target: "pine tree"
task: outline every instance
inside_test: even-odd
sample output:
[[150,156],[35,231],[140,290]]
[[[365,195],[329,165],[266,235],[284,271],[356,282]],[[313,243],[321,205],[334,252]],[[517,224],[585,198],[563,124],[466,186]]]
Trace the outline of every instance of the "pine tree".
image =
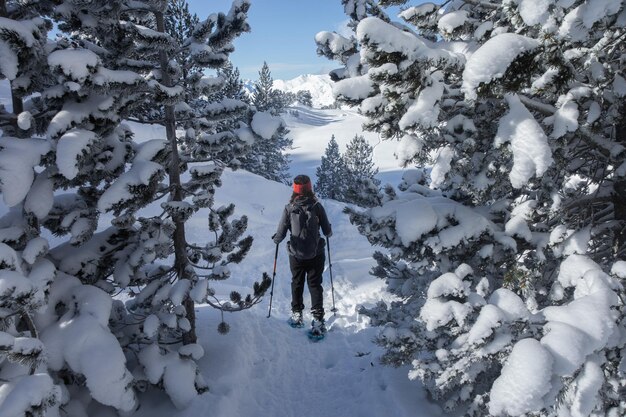
[[[4,360],[0,367],[5,391],[8,395],[0,406],[0,415],[10,411],[4,408],[12,406],[10,414],[39,415],[57,412],[58,407],[68,400],[57,381],[83,381],[81,391],[102,403],[124,411],[133,411],[137,403],[122,348],[109,327],[111,297],[88,278],[83,281],[57,256],[64,245],[81,245],[92,236],[97,224],[97,190],[120,174],[133,149],[128,144],[124,129],[116,129],[119,119],[117,103],[112,99],[105,107],[101,88],[103,79],[115,74],[98,72],[101,63],[96,54],[61,37],[53,42],[46,39],[54,9],[52,3],[43,1],[36,4],[2,3],[2,33],[8,41],[0,59],[3,74],[13,82],[15,118],[7,118],[19,131],[12,131],[22,140],[11,136],[11,129],[3,127],[0,151],[0,185],[4,202],[11,210],[0,219],[3,258],[0,301],[7,314],[2,318],[3,355],[18,365],[12,366]],[[44,226],[55,236],[70,235],[65,244],[52,248],[43,231]],[[93,355],[96,347],[98,356],[107,367],[106,373],[96,364],[90,366],[86,356]],[[67,26],[65,14],[53,15],[61,28]],[[26,394],[31,398],[27,403],[13,398],[21,398]],[[113,97],[120,85],[111,84]],[[55,195],[55,189],[72,191]]]
[[259,78],[255,83],[254,93],[252,101],[258,111],[273,111],[273,79],[267,62],[264,62],[259,74]]
[[[169,181],[169,186],[149,188],[140,203],[150,203],[166,196],[166,202],[160,203],[164,216],[140,218],[132,240],[127,238],[125,248],[118,248],[114,274],[121,284],[139,286],[141,290],[128,306],[133,316],[127,315],[126,320],[139,316],[145,319],[142,333],[131,333],[128,348],[135,342],[154,341],[139,352],[139,362],[149,375],[153,372],[155,355],[170,365],[161,368],[160,378],[150,377],[149,382],[154,384],[167,377],[169,366],[173,372],[181,367],[187,369],[184,391],[165,388],[176,406],[184,406],[197,393],[207,389],[195,366],[187,363],[200,358],[201,352],[196,345],[195,301],[206,303],[219,310],[233,312],[249,308],[259,302],[270,280],[266,275],[261,283],[255,283],[254,293],[244,297],[233,292],[230,303],[225,303],[216,298],[209,282],[229,278],[228,264],[240,262],[251,247],[252,237],[243,237],[247,224],[246,217],[230,221],[235,206],[228,205],[218,209],[213,208],[214,189],[221,185],[220,176],[225,166],[245,150],[245,144],[234,131],[224,130],[228,118],[239,117],[247,110],[247,105],[239,100],[225,99],[214,101],[223,86],[222,80],[208,78],[202,73],[205,68],[217,69],[226,64],[232,40],[250,28],[245,20],[249,2],[235,2],[229,13],[213,15],[194,27],[190,37],[180,45],[165,33],[164,13],[158,9],[153,12],[154,21],[137,14],[137,22],[131,32],[139,35],[138,42],[146,42],[147,56],[154,68],[160,69],[161,78],[153,87],[152,106],[160,104],[163,110],[166,142],[159,141],[146,147],[145,153],[157,159]],[[131,201],[113,189],[115,182],[99,200],[99,210],[114,212],[116,227],[127,228],[138,208],[136,198]],[[201,208],[209,208],[209,231],[214,233],[215,241],[191,242],[186,237],[186,222]],[[181,47],[188,55],[184,65],[190,74],[183,79],[184,72],[171,67],[171,51],[179,51]],[[190,162],[195,164],[189,170],[191,179],[184,184],[182,174]],[[186,345],[177,351],[165,347],[176,342]],[[177,127],[183,128],[185,133],[181,139],[176,136]],[[173,264],[159,263],[172,255]],[[154,24],[154,29],[142,28],[142,24]],[[193,108],[182,99],[193,100]],[[220,324],[221,332],[228,328],[225,324]],[[185,147],[179,147],[179,141],[184,141]]]
[[[618,57],[624,54],[622,4],[589,16],[589,3],[561,4],[543,8],[523,2],[458,2],[441,6],[430,4],[405,8],[401,14],[406,24],[390,23],[383,9],[390,2],[362,1],[344,2],[357,36],[351,40],[329,32],[317,34],[318,51],[345,64],[333,73],[339,101],[356,105],[369,118],[365,128],[379,132],[383,138],[400,138],[399,156],[405,164],[431,165],[428,188],[418,183],[408,186],[402,194],[386,188],[382,210],[350,211],[351,219],[370,241],[390,251],[376,253],[373,274],[386,280],[402,301],[363,310],[382,329],[377,341],[386,348],[384,363],[412,365],[411,377],[422,379],[433,395],[451,409],[465,402],[468,415],[622,414],[626,407],[615,385],[623,344],[610,342],[624,335],[624,293],[616,281],[626,276],[623,242],[624,218],[623,203],[616,201],[625,176],[623,137],[613,126],[623,126],[624,108],[620,99],[626,92]],[[448,48],[449,43],[474,45],[470,56]],[[533,383],[519,386],[518,369],[527,369]],[[573,361],[563,361],[578,342],[584,345]],[[583,405],[579,400],[589,394],[595,398]],[[516,383],[515,395],[506,387]]]
[[225,85],[222,91],[224,95],[224,97],[243,101],[247,103],[248,97],[244,89],[244,84],[240,77],[240,72],[238,68],[234,67],[230,61],[223,67],[219,69],[218,74],[225,79]]
[[[228,14],[215,14],[197,25],[182,45],[165,33],[165,4],[93,1],[45,11],[57,21],[61,36],[46,45],[45,20],[1,22],[13,31],[0,33],[18,41],[9,44],[12,52],[25,59],[14,72],[1,65],[3,77],[26,73],[25,69],[44,62],[48,69],[29,83],[25,76],[20,82],[41,90],[24,101],[24,109],[41,109],[17,118],[18,127],[39,136],[20,140],[2,133],[0,152],[0,181],[3,200],[12,210],[0,219],[6,269],[0,280],[9,291],[0,295],[2,306],[16,311],[5,324],[6,354],[28,364],[22,373],[11,371],[15,396],[37,386],[26,413],[44,412],[69,399],[53,381],[74,385],[70,395],[90,398],[126,413],[138,407],[134,388],[150,384],[163,387],[177,406],[182,407],[207,388],[194,362],[204,354],[196,343],[194,302],[204,302],[223,312],[240,311],[259,302],[270,281],[266,274],[247,297],[233,292],[227,302],[217,299],[211,281],[229,278],[228,264],[240,262],[251,247],[252,237],[243,237],[248,219],[232,219],[233,205],[213,208],[213,196],[224,167],[249,149],[246,140],[254,133],[246,123],[237,124],[237,131],[225,130],[226,120],[246,114],[248,104],[232,99],[208,101],[219,96],[223,84],[219,78],[204,76],[203,69],[224,66],[234,38],[249,28],[245,20],[249,2],[237,1]],[[216,240],[189,242],[185,235],[185,222],[202,207],[209,210],[208,224]],[[121,120],[163,124],[166,138],[136,143],[131,130]],[[41,236],[43,227],[63,241],[54,248]],[[97,232],[98,219],[106,213],[114,215],[110,225]],[[126,291],[131,300],[125,304],[111,296]],[[186,51],[187,56],[181,65],[172,56]],[[33,341],[17,340],[27,331]],[[188,168],[191,180],[183,182],[182,175]],[[42,56],[34,60],[21,52],[27,46],[30,56]],[[175,372],[176,387],[168,383]],[[47,351],[47,364],[40,351]],[[224,322],[218,330],[228,330]]]
[[290,162],[289,155],[284,152],[291,148],[293,141],[286,136],[289,132],[286,128],[281,116],[276,116],[266,112],[250,111],[247,118],[249,124],[251,128],[251,139],[252,143],[250,152],[241,158],[241,167],[246,170],[261,176],[270,180],[288,184],[290,183],[290,176],[288,171]]
[[283,97],[278,91],[272,88],[273,80],[268,66],[265,62],[259,74],[259,79],[255,84],[255,92],[251,102],[254,107],[248,114],[247,119],[248,124],[254,133],[250,152],[242,160],[242,168],[268,179],[284,183],[290,183],[289,166],[289,155],[285,153],[292,146],[293,141],[286,136],[289,132],[286,128],[284,122],[279,114],[284,108]]
[[275,103],[274,107],[280,112],[284,112],[286,108],[293,105],[297,100],[297,96],[292,92],[285,91],[281,90],[273,90],[274,103]]
[[[165,22],[166,32],[175,40],[178,45],[183,45],[186,39],[190,38],[196,26],[200,23],[200,18],[194,13],[193,15],[189,10],[189,6],[186,0],[168,0],[167,9],[165,13]],[[175,58],[182,73],[182,79],[186,80],[189,74],[194,68],[189,66],[189,55],[185,53],[184,49],[180,49]]]
[[316,170],[317,180],[315,186],[315,190],[318,195],[323,198],[328,198],[345,202],[346,182],[347,171],[344,159],[340,154],[339,147],[333,134],[330,140],[321,159],[321,164]]
[[311,107],[313,107],[312,96],[310,91],[308,90],[298,90],[296,94],[296,99],[298,103],[304,106]]
[[276,116],[283,111],[290,103],[291,98],[287,99],[284,92],[273,89],[273,78],[267,62],[264,62],[259,74],[259,79],[255,82],[254,89],[254,93],[252,99],[252,104],[256,107],[257,111],[269,112]]
[[362,207],[371,207],[380,204],[380,200],[379,189],[380,181],[374,177],[378,174],[378,168],[375,167],[373,160],[373,147],[365,140],[364,136],[356,134],[350,142],[343,157],[346,170],[346,176],[348,185],[345,192],[346,201]]
[[196,26],[200,23],[200,18],[194,13],[193,15],[189,10],[189,4],[184,0],[168,0],[167,9],[165,13],[165,23],[167,33],[175,39],[178,45],[183,45],[186,39],[191,37]]

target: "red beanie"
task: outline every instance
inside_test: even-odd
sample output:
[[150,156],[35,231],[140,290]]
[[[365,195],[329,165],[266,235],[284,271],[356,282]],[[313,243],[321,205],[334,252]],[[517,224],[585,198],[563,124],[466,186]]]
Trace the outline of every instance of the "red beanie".
[[308,191],[312,191],[312,185],[310,181],[304,184],[299,184],[293,183],[293,189],[294,193],[299,194],[303,194]]

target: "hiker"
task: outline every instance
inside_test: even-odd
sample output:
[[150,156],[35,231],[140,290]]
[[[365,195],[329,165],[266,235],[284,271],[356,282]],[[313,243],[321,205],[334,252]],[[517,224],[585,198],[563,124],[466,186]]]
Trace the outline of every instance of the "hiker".
[[289,203],[285,207],[276,232],[272,238],[277,245],[284,239],[289,229],[290,237],[288,244],[289,262],[292,275],[292,299],[291,303],[292,311],[290,323],[293,327],[304,327],[302,312],[304,308],[303,298],[304,284],[306,278],[311,298],[311,312],[313,317],[311,335],[323,335],[326,330],[324,320],[322,277],[325,263],[325,241],[320,235],[320,227],[327,238],[333,234],[325,210],[313,192],[312,185],[309,177],[305,175],[299,175],[294,178],[293,185],[293,193]]

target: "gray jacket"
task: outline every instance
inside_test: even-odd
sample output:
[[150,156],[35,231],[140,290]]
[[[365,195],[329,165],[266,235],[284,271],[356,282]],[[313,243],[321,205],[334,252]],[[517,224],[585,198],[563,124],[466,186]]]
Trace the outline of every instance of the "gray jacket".
[[[312,197],[296,198],[292,203],[287,204],[284,209],[275,235],[272,237],[275,243],[278,244],[286,237],[287,231],[292,231],[291,220],[291,212],[297,207],[307,208],[317,216],[319,225],[326,237],[330,237],[332,234],[332,229],[325,211],[323,207],[316,198]],[[317,255],[324,253],[325,245],[325,241],[320,236],[317,248]],[[298,257],[294,250],[292,248],[290,242],[288,244],[288,250],[291,255]]]

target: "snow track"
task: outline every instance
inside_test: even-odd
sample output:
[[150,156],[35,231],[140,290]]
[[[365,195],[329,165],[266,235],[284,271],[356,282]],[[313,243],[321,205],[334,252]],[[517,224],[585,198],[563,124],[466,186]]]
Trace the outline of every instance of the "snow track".
[[[371,256],[374,250],[343,213],[344,203],[322,201],[333,227],[333,236],[330,240],[337,316],[331,319],[331,289],[327,262],[324,276],[325,306],[331,329],[325,340],[315,343],[306,338],[306,329],[293,329],[286,323],[290,310],[290,274],[285,241],[280,245],[271,318],[267,318],[269,295],[251,310],[224,316],[231,329],[227,335],[219,335],[216,328],[221,320],[219,313],[207,306],[197,306],[197,332],[206,355],[199,361],[201,372],[209,386],[209,391],[198,397],[185,410],[177,410],[162,391],[152,389],[140,395],[142,405],[133,417],[369,417],[389,416],[400,417],[442,416],[441,410],[426,400],[424,391],[420,384],[407,378],[408,368],[395,369],[378,364],[382,349],[371,342],[378,330],[369,327],[366,318],[356,313],[359,305],[372,306],[381,299],[389,300],[382,281],[368,274],[373,263]],[[223,186],[216,191],[216,207],[234,202],[236,216],[247,215],[249,233],[254,239],[252,249],[241,264],[232,266],[230,279],[214,284],[219,296],[225,300],[233,289],[247,295],[254,281],[261,280],[262,272],[272,273],[275,248],[272,240],[280,215],[291,194],[290,187],[241,171],[226,170],[222,178]],[[345,143],[361,130],[362,117],[351,111],[299,108],[300,117],[286,116],[295,147],[292,157],[292,174],[307,173],[315,180],[315,169],[333,132]],[[207,229],[207,213],[201,210],[190,220],[186,233],[189,241],[202,243],[213,238]],[[377,147],[378,163],[388,169],[396,166],[392,152],[396,145],[385,141],[386,148]],[[163,136],[161,128],[130,123],[140,141]],[[95,417],[114,417],[110,410],[101,407],[89,413]],[[305,290],[305,306],[310,307],[308,290]],[[103,215],[102,224],[108,224],[109,218]],[[366,134],[372,141],[379,142],[377,137]]]
[[[405,416],[435,416],[441,414],[436,407],[426,403],[419,385],[407,380],[405,371],[382,367],[377,361],[378,349],[370,343],[373,328],[356,332],[339,324],[346,318],[340,316],[332,325],[325,340],[317,343],[309,341],[305,334],[306,329],[293,329],[286,324],[287,316],[282,310],[268,319],[256,311],[238,321],[229,335],[213,341],[221,345],[214,350],[207,352],[208,360],[206,371],[211,381],[212,390],[198,399],[190,409],[180,414],[186,416],[199,415],[194,411],[197,406],[212,404],[210,415],[231,416],[317,417],[324,416],[354,416],[371,417],[384,415]],[[214,334],[214,329],[209,327],[208,332]]]
[[[331,315],[331,289],[328,270],[324,272],[324,298],[330,330],[324,341],[312,342],[306,336],[307,328],[295,329],[287,325],[290,308],[290,275],[284,241],[280,246],[271,319],[267,317],[269,294],[262,304],[242,313],[225,315],[225,319],[231,326],[231,331],[223,337],[215,331],[220,319],[218,312],[204,306],[198,308],[198,336],[206,354],[199,364],[211,391],[199,396],[186,410],[176,410],[160,391],[143,394],[151,397],[134,416],[139,417],[181,416],[260,417],[376,417],[387,415],[398,417],[441,416],[439,408],[427,402],[424,392],[418,382],[408,380],[406,368],[393,369],[379,364],[378,358],[383,351],[371,342],[378,330],[368,327],[366,318],[357,313],[358,304],[372,305],[380,299],[388,299],[383,282],[369,275],[373,249],[349,222],[342,210],[344,205],[333,201],[323,201],[333,227],[331,246],[337,317]],[[249,216],[248,231],[255,239],[252,250],[242,263],[232,268],[232,278],[214,287],[224,294],[236,290],[246,293],[254,280],[260,279],[263,270],[271,274],[275,246],[270,239],[275,230],[280,213],[290,195],[290,187],[269,181],[243,171],[227,172],[223,175],[224,186],[216,193],[217,203],[231,201],[236,204],[236,214]],[[198,215],[197,227],[188,231],[188,237],[200,240],[204,231],[204,220]],[[261,190],[251,202],[249,190]],[[305,306],[310,307],[308,290],[305,290]],[[307,310],[305,320],[312,320]]]

